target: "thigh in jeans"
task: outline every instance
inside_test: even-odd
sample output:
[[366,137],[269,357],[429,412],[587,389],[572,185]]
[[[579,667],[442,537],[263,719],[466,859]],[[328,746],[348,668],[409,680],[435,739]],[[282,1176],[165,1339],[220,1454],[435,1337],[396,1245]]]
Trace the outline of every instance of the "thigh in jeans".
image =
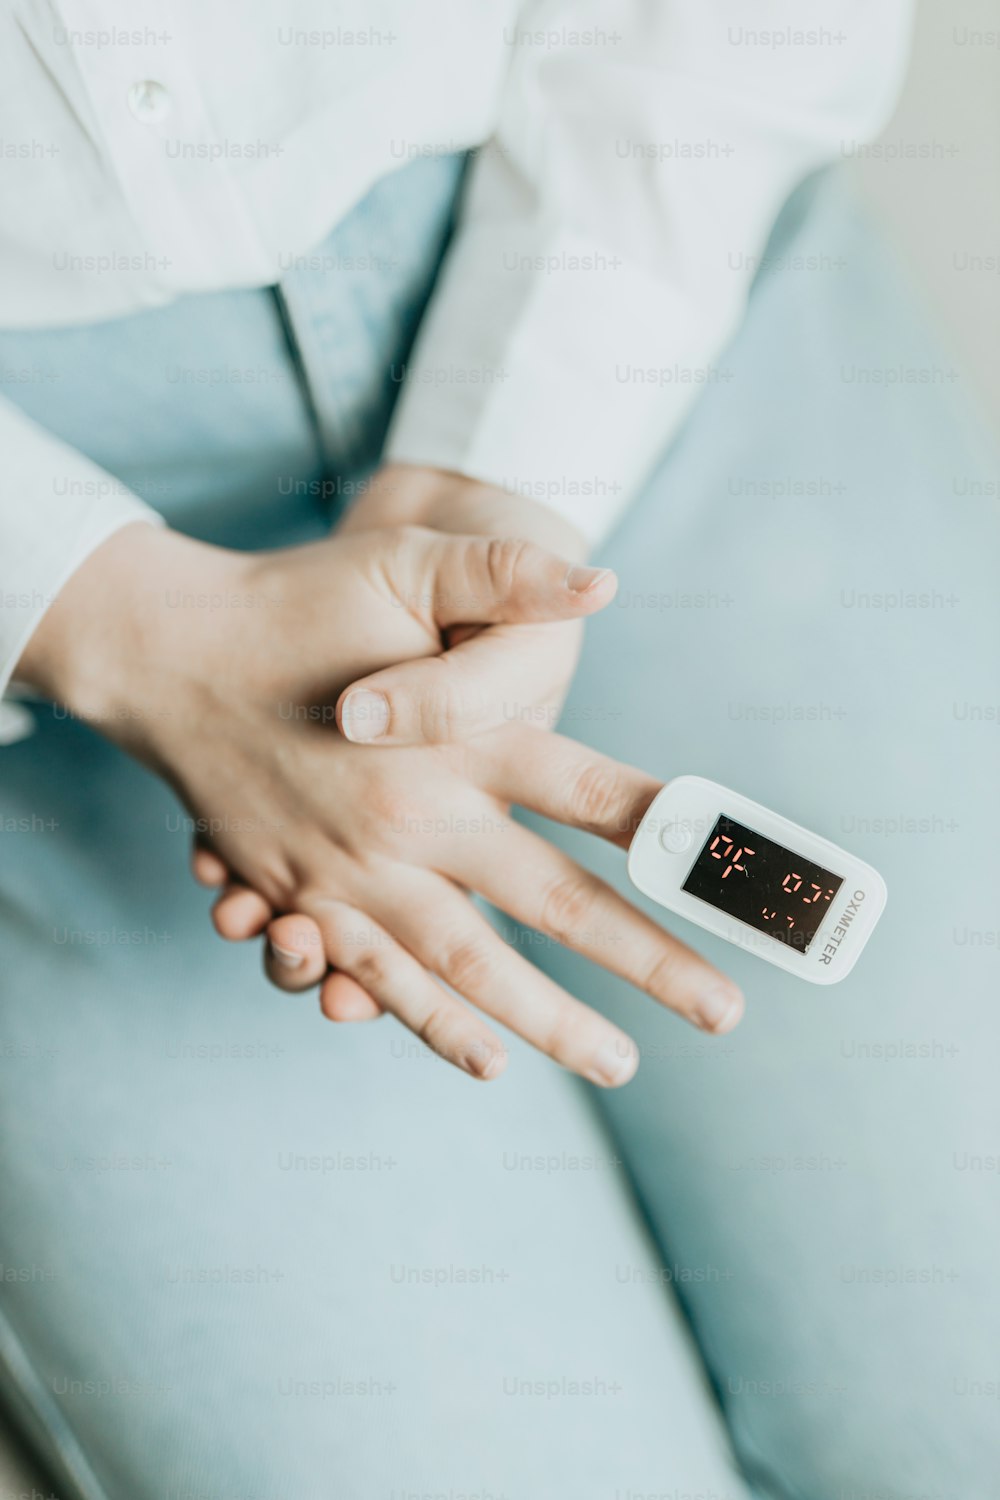
[[282,996],[265,984],[256,954],[220,944],[207,923],[207,899],[186,873],[188,833],[166,788],[78,726],[43,718],[34,739],[9,749],[3,812],[17,856],[0,874],[0,938],[5,956],[0,1018],[0,1393],[55,1471],[60,1500],[360,1500],[430,1494],[603,1500],[628,1488],[747,1500],[715,1401],[633,1195],[621,1156],[579,1084],[522,1045],[503,1084],[482,1088],[445,1066],[392,1021],[338,1029],[321,1020],[313,996]]
[[[621,572],[618,603],[593,624],[563,729],[663,777],[696,772],[732,786],[856,851],[884,872],[891,895],[882,923],[850,979],[831,989],[812,988],[659,910],[659,918],[737,977],[749,1000],[744,1025],[718,1042],[696,1036],[621,984],[550,948],[543,960],[559,980],[633,1030],[645,1054],[635,1083],[600,1102],[630,1166],[669,1265],[680,1267],[678,1282],[745,1466],[773,1500],[857,1500],[924,1495],[979,1500],[994,1496],[1000,1439],[997,1142],[997,687],[998,602],[994,455],[973,428],[961,376],[923,334],[889,264],[834,179],[812,184],[789,206],[773,244],[775,270],[757,285],[747,324],[682,438],[601,558]],[[622,856],[565,841],[624,888]]]

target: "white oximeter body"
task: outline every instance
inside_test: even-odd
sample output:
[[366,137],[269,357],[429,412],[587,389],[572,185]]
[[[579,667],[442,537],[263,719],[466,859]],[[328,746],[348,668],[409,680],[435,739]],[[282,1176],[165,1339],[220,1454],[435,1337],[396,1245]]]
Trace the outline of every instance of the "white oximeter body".
[[833,984],[850,973],[884,909],[887,896],[885,881],[870,865],[756,802],[711,781],[695,776],[681,776],[669,782],[655,798],[634,835],[628,854],[628,877],[643,894],[705,929],[815,984]]

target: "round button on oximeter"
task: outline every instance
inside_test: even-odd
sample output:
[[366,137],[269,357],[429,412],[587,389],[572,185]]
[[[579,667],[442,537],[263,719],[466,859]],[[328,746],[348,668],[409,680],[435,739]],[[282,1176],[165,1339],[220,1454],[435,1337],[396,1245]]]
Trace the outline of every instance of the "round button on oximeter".
[[850,972],[884,910],[887,894],[884,880],[870,865],[778,814],[718,784],[696,776],[681,776],[668,783],[655,798],[635,833],[628,854],[628,874],[633,884],[646,896],[713,933],[813,983],[834,984]]

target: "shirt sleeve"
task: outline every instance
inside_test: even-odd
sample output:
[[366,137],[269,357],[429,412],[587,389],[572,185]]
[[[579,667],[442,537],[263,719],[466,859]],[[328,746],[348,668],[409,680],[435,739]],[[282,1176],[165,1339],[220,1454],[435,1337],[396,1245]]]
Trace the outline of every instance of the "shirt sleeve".
[[547,502],[596,541],[605,534],[660,455],[697,394],[719,376],[713,364],[741,321],[754,269],[781,206],[804,176],[877,134],[889,116],[907,65],[911,13],[910,0],[847,0],[819,6],[796,0],[698,0],[690,5],[654,0],[563,0],[526,7],[512,50],[495,138],[478,155],[467,186],[460,223],[408,368],[387,447],[392,459],[453,470]]
[[[6,402],[0,399],[0,695],[6,690],[26,645],[45,612],[69,577],[104,540],[125,524],[140,520],[162,525],[162,518],[118,480]],[[9,743],[29,732],[31,721],[22,709],[9,701],[0,701],[0,744]]]

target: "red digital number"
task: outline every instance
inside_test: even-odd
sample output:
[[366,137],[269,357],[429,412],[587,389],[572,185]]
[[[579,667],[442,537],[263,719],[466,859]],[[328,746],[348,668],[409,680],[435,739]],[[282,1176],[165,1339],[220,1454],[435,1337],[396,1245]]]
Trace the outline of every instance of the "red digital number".
[[[722,878],[727,878],[734,869],[746,874],[745,866],[738,862],[746,855],[751,856],[756,852],[745,846],[737,847],[733,840],[722,834],[717,834],[710,846],[710,852],[713,857],[727,863]],[[717,848],[721,840],[724,846],[721,853]]]

